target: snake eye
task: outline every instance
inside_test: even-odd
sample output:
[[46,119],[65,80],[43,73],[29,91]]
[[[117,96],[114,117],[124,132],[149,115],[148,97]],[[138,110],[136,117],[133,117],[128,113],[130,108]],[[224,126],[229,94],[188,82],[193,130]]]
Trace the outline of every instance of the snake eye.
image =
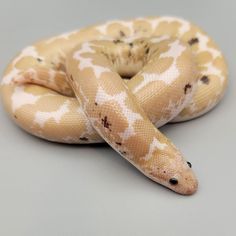
[[173,185],[177,185],[178,184],[178,180],[175,178],[171,178],[169,181],[170,184]]
[[192,165],[191,163],[187,161],[188,166],[189,166],[191,169]]

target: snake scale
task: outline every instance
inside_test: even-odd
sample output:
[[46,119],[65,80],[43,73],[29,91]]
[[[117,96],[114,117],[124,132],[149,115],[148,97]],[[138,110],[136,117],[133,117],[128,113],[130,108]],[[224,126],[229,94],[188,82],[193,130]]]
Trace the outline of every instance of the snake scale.
[[146,176],[178,193],[188,195],[197,191],[198,182],[192,170],[190,162],[186,162],[179,150],[157,128],[169,122],[178,122],[192,119],[205,113],[215,106],[223,96],[227,83],[227,68],[225,60],[221,52],[211,38],[197,26],[183,19],[169,16],[138,18],[124,21],[120,20],[115,20],[67,33],[38,42],[22,50],[11,62],[6,69],[0,86],[2,98],[5,108],[12,118],[21,128],[34,135],[50,141],[65,143],[97,143],[105,141]]

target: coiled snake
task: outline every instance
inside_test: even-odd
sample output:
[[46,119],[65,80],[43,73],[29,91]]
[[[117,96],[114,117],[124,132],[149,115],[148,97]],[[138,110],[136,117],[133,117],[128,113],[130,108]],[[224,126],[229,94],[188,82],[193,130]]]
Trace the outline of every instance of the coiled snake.
[[32,134],[51,141],[67,143],[98,143],[104,140],[145,175],[151,179],[181,194],[193,194],[197,189],[198,184],[190,163],[186,162],[178,150],[157,128],[171,121],[177,122],[192,119],[205,113],[217,104],[224,94],[227,82],[227,69],[224,57],[213,41],[201,29],[187,21],[179,18],[163,16],[155,17],[139,18],[127,21],[114,20],[101,25],[93,26],[38,42],[24,49],[7,67],[1,85],[1,93],[6,110],[20,127]]

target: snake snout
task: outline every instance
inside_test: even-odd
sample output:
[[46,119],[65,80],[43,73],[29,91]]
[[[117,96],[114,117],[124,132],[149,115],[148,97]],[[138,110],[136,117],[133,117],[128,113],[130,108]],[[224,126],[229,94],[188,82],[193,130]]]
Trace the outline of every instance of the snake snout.
[[186,195],[191,195],[195,193],[197,191],[198,187],[198,182],[195,176],[191,170],[186,172],[185,172],[178,178],[171,178],[169,181],[170,188],[175,191],[181,194]]

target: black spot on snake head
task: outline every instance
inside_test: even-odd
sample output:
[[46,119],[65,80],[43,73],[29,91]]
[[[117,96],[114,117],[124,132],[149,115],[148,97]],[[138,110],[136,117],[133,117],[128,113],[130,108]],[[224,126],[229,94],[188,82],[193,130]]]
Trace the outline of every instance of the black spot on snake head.
[[196,36],[195,38],[190,39],[188,42],[189,45],[191,46],[199,42],[199,40]]
[[191,84],[186,84],[184,88],[184,93],[187,94],[188,90],[189,90],[193,87],[192,86]]
[[209,84],[210,80],[208,76],[204,75],[205,76],[202,76],[200,80],[203,82],[201,83],[208,84]]

